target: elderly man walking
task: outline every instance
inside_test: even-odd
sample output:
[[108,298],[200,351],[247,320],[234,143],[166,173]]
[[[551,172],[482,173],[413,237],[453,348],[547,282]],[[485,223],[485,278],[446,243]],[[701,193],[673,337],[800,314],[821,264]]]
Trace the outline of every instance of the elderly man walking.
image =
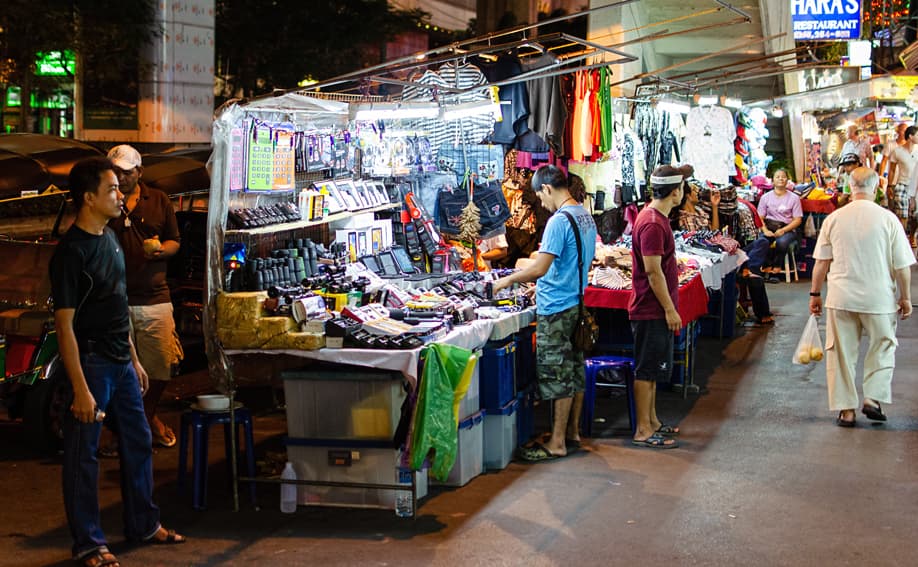
[[896,215],[876,204],[873,197],[880,178],[871,168],[859,167],[852,172],[850,180],[852,203],[828,216],[822,226],[814,254],[816,260],[810,290],[810,312],[819,316],[823,309],[821,290],[823,282],[828,278],[826,336],[827,384],[830,410],[839,412],[835,423],[842,427],[854,427],[858,396],[855,381],[860,339],[866,333],[869,343],[864,365],[862,413],[871,420],[883,421],[887,420],[880,403],[891,403],[891,385],[895,363],[897,315],[905,320],[913,313],[910,292],[910,267],[916,261]]

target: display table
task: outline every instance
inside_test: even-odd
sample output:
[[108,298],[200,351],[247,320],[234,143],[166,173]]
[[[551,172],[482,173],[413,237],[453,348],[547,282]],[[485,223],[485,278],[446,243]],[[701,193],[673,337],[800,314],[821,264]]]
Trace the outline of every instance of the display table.
[[[708,295],[700,273],[680,287],[678,294],[678,309],[684,325],[694,321],[708,313]],[[584,293],[584,304],[588,307],[594,308],[627,310],[633,294],[633,290],[617,290],[588,286]]]
[[801,199],[801,205],[804,213],[810,213],[829,214],[837,208],[835,204],[832,200],[826,199],[819,200]]
[[[224,352],[229,356],[248,355],[285,355],[326,362],[354,365],[387,370],[400,371],[414,388],[417,380],[420,355],[423,347],[413,349],[397,350],[346,348],[341,349],[327,348],[316,350],[261,349],[229,349]],[[531,307],[518,312],[502,314],[498,319],[478,319],[467,324],[456,327],[439,342],[473,350],[481,347],[490,340],[500,340],[510,336],[532,323],[535,319],[535,308]]]

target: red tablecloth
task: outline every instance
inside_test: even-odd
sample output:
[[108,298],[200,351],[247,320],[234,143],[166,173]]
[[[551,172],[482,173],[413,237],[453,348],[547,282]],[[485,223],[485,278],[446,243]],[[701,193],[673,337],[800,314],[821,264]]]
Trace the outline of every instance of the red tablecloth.
[[810,213],[829,214],[833,212],[836,208],[835,204],[830,200],[819,200],[801,199],[802,209],[804,213]]
[[[708,313],[708,295],[700,275],[699,274],[679,288],[678,303],[678,308],[683,324],[696,320]],[[587,307],[611,309],[620,309],[627,310],[631,298],[633,294],[633,290],[617,290],[588,286],[584,294],[584,303]]]

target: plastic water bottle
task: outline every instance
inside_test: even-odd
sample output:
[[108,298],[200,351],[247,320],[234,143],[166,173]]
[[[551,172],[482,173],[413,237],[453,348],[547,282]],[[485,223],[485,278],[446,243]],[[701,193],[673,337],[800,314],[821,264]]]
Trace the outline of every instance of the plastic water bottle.
[[[296,512],[297,502],[297,485],[288,483],[282,483],[280,490],[280,508],[281,512],[290,514]],[[281,480],[297,480],[295,471],[291,462],[287,462],[281,476]]]
[[[412,494],[411,490],[397,490],[395,498],[395,510],[396,516],[404,518],[409,518],[413,516],[413,509]],[[408,484],[410,489],[412,470],[405,468],[398,468],[396,471],[396,482],[399,484]]]

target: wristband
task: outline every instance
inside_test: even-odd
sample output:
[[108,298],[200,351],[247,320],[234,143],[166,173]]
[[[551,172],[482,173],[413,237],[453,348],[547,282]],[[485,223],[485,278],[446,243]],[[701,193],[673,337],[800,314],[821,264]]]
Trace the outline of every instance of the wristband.
[[811,292],[808,294],[812,297],[819,297],[821,296],[821,292]]

